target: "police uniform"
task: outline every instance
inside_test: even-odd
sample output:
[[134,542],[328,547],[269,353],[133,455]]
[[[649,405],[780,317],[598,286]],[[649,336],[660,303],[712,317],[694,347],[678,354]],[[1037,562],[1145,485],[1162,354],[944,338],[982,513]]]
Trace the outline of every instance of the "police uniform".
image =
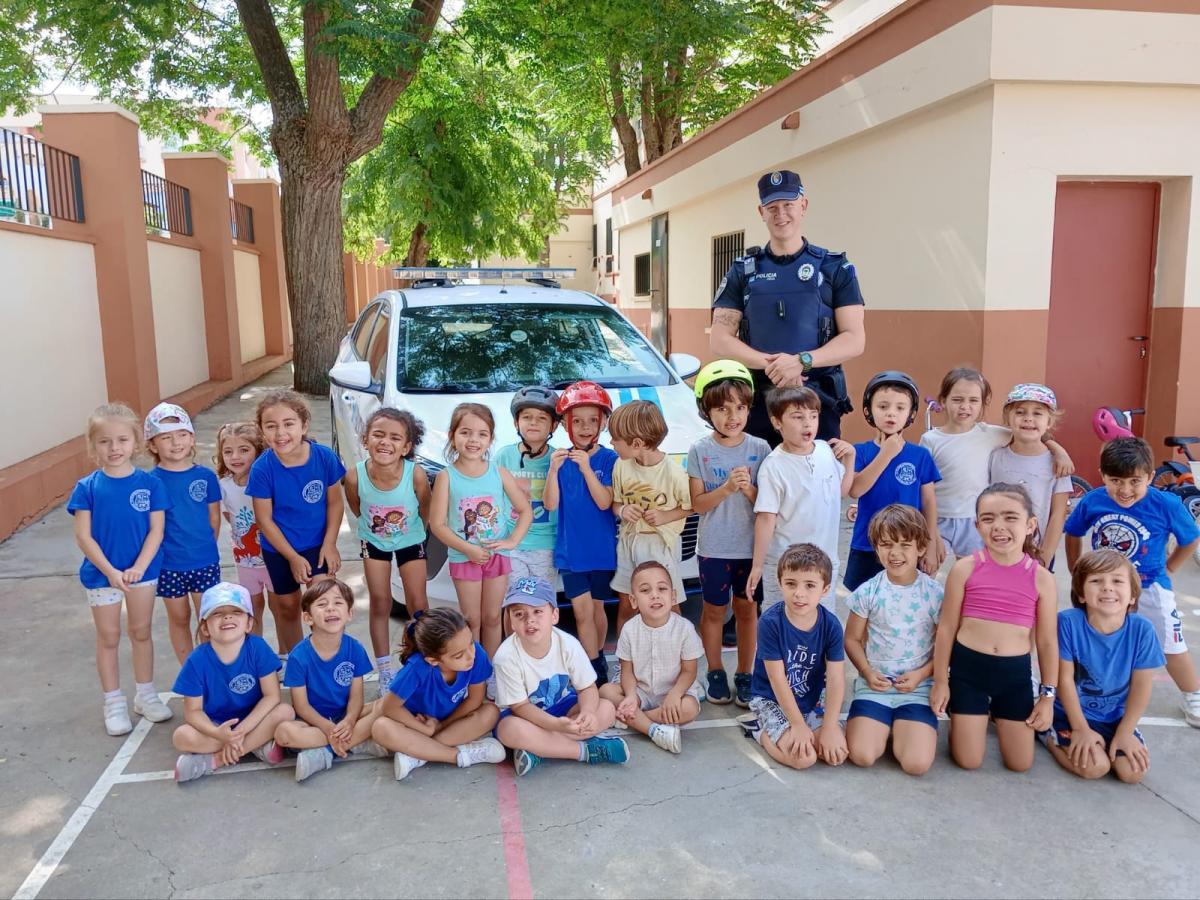
[[[755,246],[736,259],[717,289],[712,308],[730,308],[742,313],[741,340],[762,353],[799,353],[814,350],[830,341],[836,334],[835,309],[864,304],[855,269],[843,252],[833,252],[806,242],[798,253],[781,256]],[[841,365],[812,369],[805,377],[807,386],[815,390],[822,401],[819,438],[840,437],[840,417],[852,409]],[[755,396],[746,430],[776,446],[781,441],[766,415],[765,392],[774,385],[762,370],[751,370],[755,380]],[[765,174],[758,184],[763,204],[780,198],[772,189],[791,190],[793,198],[804,194],[798,175],[788,172]]]

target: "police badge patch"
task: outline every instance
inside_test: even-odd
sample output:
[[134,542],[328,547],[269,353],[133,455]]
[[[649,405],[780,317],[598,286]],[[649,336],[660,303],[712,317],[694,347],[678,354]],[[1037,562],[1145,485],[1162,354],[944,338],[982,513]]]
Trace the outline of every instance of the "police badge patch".
[[781,172],[776,171],[771,173],[770,178],[770,183],[776,187],[782,183],[783,177]]
[[798,270],[798,276],[801,281],[807,281],[811,279],[815,273],[815,267],[810,263],[803,263]]

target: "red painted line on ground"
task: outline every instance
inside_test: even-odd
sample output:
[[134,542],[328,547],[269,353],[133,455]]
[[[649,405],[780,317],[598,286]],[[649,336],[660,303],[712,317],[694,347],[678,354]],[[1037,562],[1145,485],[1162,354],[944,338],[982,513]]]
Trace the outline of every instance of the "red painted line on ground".
[[496,766],[498,808],[502,833],[509,900],[532,900],[533,896],[531,880],[527,861],[515,771],[510,763],[506,761]]

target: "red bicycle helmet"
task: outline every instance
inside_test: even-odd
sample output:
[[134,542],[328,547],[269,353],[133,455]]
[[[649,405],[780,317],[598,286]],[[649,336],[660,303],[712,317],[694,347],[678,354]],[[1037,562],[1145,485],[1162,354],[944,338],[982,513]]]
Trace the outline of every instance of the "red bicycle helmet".
[[1093,429],[1099,440],[1106,442],[1119,438],[1132,437],[1136,436],[1126,425],[1124,412],[1114,407],[1100,407],[1095,411],[1092,421]]
[[596,406],[602,409],[606,416],[611,414],[613,409],[612,402],[606,390],[597,383],[585,380],[573,383],[564,389],[558,399],[556,406],[556,412],[563,420],[568,435],[574,443],[574,437],[571,430],[570,418],[568,414],[572,409],[582,406]]

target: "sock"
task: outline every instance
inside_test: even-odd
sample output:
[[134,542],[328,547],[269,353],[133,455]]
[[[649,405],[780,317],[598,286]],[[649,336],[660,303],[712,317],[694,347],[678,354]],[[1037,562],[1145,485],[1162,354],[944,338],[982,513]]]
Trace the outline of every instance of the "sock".
[[380,671],[389,670],[392,668],[391,661],[391,655],[381,656],[375,658],[375,668]]
[[288,658],[288,653],[279,653],[277,654],[280,664],[285,666],[287,662]]
[[656,731],[662,727],[660,723],[652,723],[649,729],[648,728],[647,736],[652,738],[655,735]]
[[585,762],[588,760],[588,748],[586,742],[579,742],[579,754],[578,761]]
[[123,693],[120,689],[112,691],[104,692],[103,696],[106,703],[119,700],[125,700]]
[[148,682],[146,683],[136,683],[136,694],[148,699],[157,699],[157,693],[154,682]]

